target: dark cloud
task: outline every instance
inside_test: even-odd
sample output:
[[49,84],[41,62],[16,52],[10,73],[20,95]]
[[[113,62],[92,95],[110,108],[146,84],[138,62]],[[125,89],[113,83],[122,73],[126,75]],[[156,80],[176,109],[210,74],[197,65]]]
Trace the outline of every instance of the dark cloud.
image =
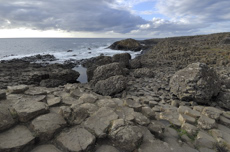
[[114,3],[114,0],[51,0],[47,1],[43,0],[4,0],[0,2],[0,19],[12,22],[6,26],[3,21],[1,24],[9,28],[21,27],[25,27],[35,29],[45,30],[50,29],[60,29],[70,31],[86,31],[93,32],[108,31],[112,31],[120,33],[126,33],[137,28],[137,25],[148,23],[140,17],[136,16],[125,10],[114,8],[110,5]]

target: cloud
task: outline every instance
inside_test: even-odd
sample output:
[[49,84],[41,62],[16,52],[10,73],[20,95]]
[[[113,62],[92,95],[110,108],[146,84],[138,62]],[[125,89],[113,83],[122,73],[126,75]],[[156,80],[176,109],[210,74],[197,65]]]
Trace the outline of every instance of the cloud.
[[[55,29],[59,29],[69,31],[84,31],[93,32],[110,31],[114,31],[120,33],[126,33],[136,29],[138,25],[145,24],[147,21],[138,16],[132,14],[127,10],[115,8],[111,7],[111,4],[115,4],[115,0],[72,0],[61,1],[53,0],[45,1],[47,0],[4,0],[0,2],[0,20],[3,20],[0,24],[6,28],[11,28],[24,27],[34,29],[44,30]],[[11,22],[11,24],[6,24],[7,20]]]

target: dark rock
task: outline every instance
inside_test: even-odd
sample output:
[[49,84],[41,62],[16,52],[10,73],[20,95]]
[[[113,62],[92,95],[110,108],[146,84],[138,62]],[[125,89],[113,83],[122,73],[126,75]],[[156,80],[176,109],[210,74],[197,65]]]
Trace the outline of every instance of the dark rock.
[[142,67],[141,62],[139,59],[135,58],[135,59],[130,60],[130,68],[133,69],[137,69]]
[[67,52],[73,52],[73,50],[67,50]]
[[6,99],[6,91],[0,90],[0,100],[2,100]]
[[120,50],[129,51],[127,50],[136,51],[140,51],[142,48],[141,44],[137,41],[133,39],[126,39],[124,40],[118,41],[112,44],[109,48],[112,49],[116,50]]
[[218,106],[222,107],[222,108],[230,110],[230,92],[220,92],[219,95],[218,95],[216,100],[215,101],[217,102]]
[[228,37],[223,40],[223,44],[230,44],[230,37]]
[[208,103],[211,98],[219,93],[220,89],[220,83],[219,78],[215,71],[211,68],[209,68],[206,64],[198,63],[194,63],[192,64],[191,64],[187,67],[175,73],[170,80],[170,82],[171,92],[179,98],[179,99],[184,100],[192,100],[201,103]]
[[122,54],[117,54],[113,55],[112,60],[112,62],[116,62],[121,63],[119,64],[123,67],[129,67],[129,60],[131,59],[131,55],[128,53],[120,53]]
[[15,124],[15,121],[12,116],[9,109],[7,108],[9,107],[0,104],[0,121],[1,119],[0,124],[0,131],[4,130],[9,128]]
[[121,92],[126,89],[127,82],[127,78],[123,77],[125,76],[117,75],[119,76],[113,76],[105,80],[101,80],[96,83],[94,87],[94,91],[98,93],[106,96],[107,95],[114,95]]
[[46,80],[42,80],[40,83],[40,86],[49,88],[58,87],[59,85],[63,85],[67,83],[66,82],[61,80],[55,79],[44,79]]
[[139,78],[148,77],[149,78],[153,78],[154,77],[154,73],[151,69],[145,68],[141,68],[139,69],[135,69],[133,73],[134,77]]
[[108,56],[101,55],[101,56],[91,58],[83,61],[82,66],[88,68],[93,66],[97,66],[95,67],[107,64],[112,63],[112,57]]
[[62,152],[53,145],[49,144],[47,145],[41,145],[33,149],[31,152]]

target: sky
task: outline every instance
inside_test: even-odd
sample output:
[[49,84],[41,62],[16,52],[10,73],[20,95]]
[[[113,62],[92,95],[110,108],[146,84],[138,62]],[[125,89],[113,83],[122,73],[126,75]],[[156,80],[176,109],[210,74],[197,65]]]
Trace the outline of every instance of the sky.
[[230,32],[230,0],[144,0],[0,0],[0,38],[29,37],[65,37],[88,38],[154,38],[178,36],[206,34],[224,32]]

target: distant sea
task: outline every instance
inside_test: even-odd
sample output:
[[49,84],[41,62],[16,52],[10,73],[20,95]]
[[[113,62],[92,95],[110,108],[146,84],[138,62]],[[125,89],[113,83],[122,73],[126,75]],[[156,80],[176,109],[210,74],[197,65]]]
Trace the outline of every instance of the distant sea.
[[[58,60],[57,62],[61,63],[65,61],[65,60],[74,59],[79,60],[81,59],[85,59],[93,57],[98,56],[101,54],[111,56],[118,53],[122,53],[125,51],[114,50],[108,49],[108,45],[109,46],[116,41],[121,40],[122,39],[100,38],[1,38],[0,41],[0,60],[7,60],[15,58],[21,58],[26,56],[30,56],[40,54],[50,54],[55,56]],[[139,54],[139,52],[134,52],[128,51],[132,56],[133,57],[137,54]],[[69,51],[67,50],[73,50],[71,51],[67,52]]]

